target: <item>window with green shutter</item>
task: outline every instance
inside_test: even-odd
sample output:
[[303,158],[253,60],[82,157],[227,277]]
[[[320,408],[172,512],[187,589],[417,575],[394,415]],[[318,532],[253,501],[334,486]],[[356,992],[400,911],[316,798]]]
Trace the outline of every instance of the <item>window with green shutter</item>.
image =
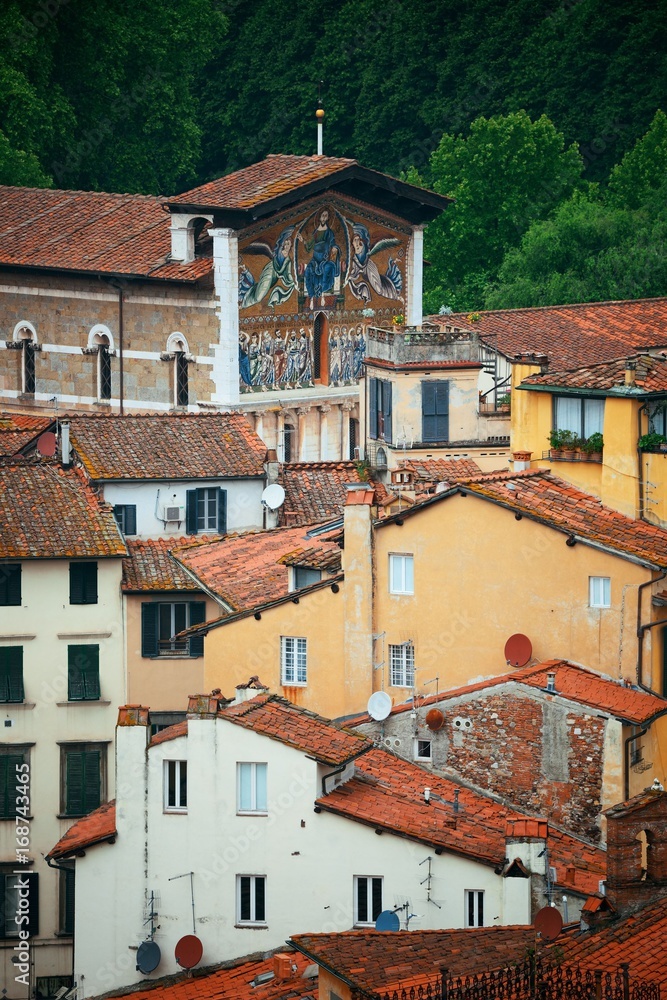
[[0,566],[0,606],[21,606],[21,563],[17,564],[5,564]]
[[98,592],[97,583],[98,569],[97,562],[72,562],[69,567],[70,583],[70,605],[91,604],[98,604]]
[[67,816],[83,816],[100,806],[102,800],[103,766],[106,755],[105,749],[96,744],[70,744],[61,746],[63,772],[62,813]]
[[22,703],[24,699],[23,670],[23,647],[17,646],[0,648],[0,703]]
[[25,746],[6,744],[1,744],[0,749],[0,819],[8,819],[16,816],[16,801],[17,795],[25,795],[24,791],[17,791],[17,787],[24,787],[17,782],[18,767],[28,762],[29,749]]
[[59,898],[59,933],[65,935],[73,935],[74,931],[74,893],[75,873],[74,869],[60,869]]
[[68,701],[94,701],[100,699],[99,657],[99,646],[95,644],[68,645]]
[[[13,871],[0,871],[0,938],[5,939],[19,938],[19,928],[16,923],[16,915],[19,908],[19,891],[21,891],[22,905],[26,908],[21,910],[28,918],[27,922],[21,925],[21,930],[26,931],[29,937],[33,937],[39,933],[39,874],[31,871],[21,872],[19,876]],[[18,878],[21,878],[21,886],[18,885]],[[27,900],[24,894],[27,887]]]
[[203,637],[199,636],[188,639],[175,639],[176,635],[185,629],[205,621],[206,605],[204,601],[144,602],[142,606],[142,657],[168,657],[183,656],[196,657],[203,656]]

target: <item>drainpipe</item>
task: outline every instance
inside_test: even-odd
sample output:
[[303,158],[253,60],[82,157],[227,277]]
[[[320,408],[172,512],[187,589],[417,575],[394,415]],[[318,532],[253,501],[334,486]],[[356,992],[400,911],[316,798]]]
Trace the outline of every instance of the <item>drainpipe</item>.
[[647,623],[642,626],[641,619],[641,613],[642,593],[644,588],[651,586],[667,577],[667,568],[660,575],[638,586],[637,629],[638,645],[636,675],[636,682],[638,687],[652,694],[657,694],[651,688],[643,684],[642,678],[643,668],[643,639],[645,632],[658,625],[667,625],[667,621],[656,621]]
[[327,779],[335,776],[345,771],[348,765],[374,748],[374,744],[371,743],[358,753],[348,759],[339,767],[323,776],[321,780],[322,782],[322,795],[323,797],[327,795],[326,784]]
[[[650,523],[645,516],[644,505],[644,486],[642,462],[642,453],[638,445],[637,449],[638,461],[638,478],[639,500],[639,518]],[[642,412],[646,412],[646,404],[642,404],[637,411],[638,423],[638,441],[642,434]]]

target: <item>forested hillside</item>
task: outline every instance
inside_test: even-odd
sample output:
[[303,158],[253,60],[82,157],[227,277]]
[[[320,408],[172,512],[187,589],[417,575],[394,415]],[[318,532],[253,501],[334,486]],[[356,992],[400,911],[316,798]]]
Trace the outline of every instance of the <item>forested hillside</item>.
[[[0,182],[170,194],[277,152],[312,153],[315,140],[314,115],[319,83],[326,112],[325,153],[356,157],[366,165],[414,179],[458,198],[456,207],[428,233],[427,306],[471,308],[665,293],[666,190],[661,185],[667,153],[666,123],[655,115],[667,95],[667,0],[478,0],[473,5],[445,0],[296,0],[290,5],[268,0],[35,0],[4,0],[0,16]],[[652,136],[608,188],[610,174],[653,124]],[[652,180],[635,193],[635,180],[648,172]]]

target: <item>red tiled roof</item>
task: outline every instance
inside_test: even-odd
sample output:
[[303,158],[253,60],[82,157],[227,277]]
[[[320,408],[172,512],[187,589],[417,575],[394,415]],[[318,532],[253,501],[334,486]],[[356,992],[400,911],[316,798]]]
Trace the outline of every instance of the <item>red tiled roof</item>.
[[317,1000],[318,993],[317,978],[303,978],[303,973],[311,962],[300,954],[292,952],[289,957],[296,970],[289,979],[274,979],[254,985],[256,978],[274,971],[274,956],[253,961],[241,960],[228,967],[204,973],[197,969],[151,983],[149,987],[130,991],[126,989],[117,994],[105,994],[107,1000],[116,1000],[128,996],[133,1000],[290,1000],[300,998],[304,1000]]
[[[667,709],[667,699],[657,695],[633,688],[586,668],[561,660],[551,660],[543,663],[513,670],[508,673],[488,678],[478,682],[424,697],[419,699],[419,710],[432,705],[440,705],[467,695],[480,693],[508,684],[523,684],[546,691],[548,673],[555,674],[555,691],[549,696],[561,697],[586,705],[634,725],[646,724]],[[347,726],[353,727],[370,722],[370,716],[366,713],[345,721]],[[411,700],[392,708],[391,716],[414,710],[414,706]]]
[[[500,863],[505,855],[505,840],[509,822],[517,822],[518,836],[531,837],[547,833],[547,823],[530,817],[506,805],[429,771],[382,748],[376,748],[355,761],[355,776],[316,801],[319,808],[380,828],[492,865]],[[548,824],[547,840],[550,863],[557,867],[558,885],[586,895],[595,891],[606,870],[605,852]],[[432,791],[429,805],[424,800],[424,789],[427,785]]]
[[218,717],[286,744],[304,752],[325,764],[335,766],[343,763],[372,746],[372,742],[360,734],[341,729],[329,720],[303,709],[276,695],[259,695],[245,702],[221,707],[218,713]]
[[13,456],[51,426],[54,422],[53,418],[19,414],[8,414],[0,414],[0,456]]
[[454,483],[467,480],[481,474],[482,470],[474,460],[466,458],[449,460],[439,459],[423,460],[411,459],[400,462],[398,468],[413,471],[415,483],[422,485],[434,485],[441,482]]
[[324,549],[320,546],[311,546],[297,548],[278,560],[287,566],[299,566],[322,570],[333,574],[341,571],[341,552],[338,546],[334,549]]
[[85,849],[95,844],[106,840],[110,840],[116,836],[116,819],[115,800],[111,800],[75,822],[52,849],[46,857],[51,858],[62,858]]
[[220,536],[203,536],[194,543],[191,536],[162,538],[146,540],[126,538],[126,544],[129,555],[123,561],[123,574],[122,587],[125,592],[160,591],[190,591],[197,592],[201,590],[179,563],[171,557],[171,549],[178,547],[206,544],[219,540]]
[[227,538],[204,547],[191,547],[173,552],[175,558],[189,570],[212,592],[222,599],[232,612],[246,610],[287,596],[289,578],[287,565],[282,561],[284,557],[307,548],[311,556],[318,564],[330,557],[340,556],[340,550],[329,534],[308,540],[305,527],[292,528],[279,528],[263,532],[251,532]]
[[90,477],[94,481],[126,479],[153,480],[175,480],[263,477],[266,447],[241,413],[221,414],[163,414],[95,416],[76,416],[71,419],[71,441]]
[[162,743],[174,740],[187,735],[188,731],[188,721],[184,720],[170,726],[154,735],[151,739],[149,745],[152,747]]
[[446,967],[450,975],[471,974],[508,966],[524,958],[528,950],[534,947],[534,929],[529,926],[506,926],[459,930],[422,930],[400,931],[390,934],[371,930],[316,934],[299,934],[291,937],[290,942],[307,956],[338,975],[355,988],[372,994],[397,990],[400,997],[401,987],[417,985],[417,979],[436,981],[441,968]]
[[621,554],[629,555],[656,566],[667,567],[667,531],[651,524],[631,518],[603,505],[600,499],[583,491],[543,470],[531,470],[521,473],[492,473],[467,482],[463,487],[465,492],[499,502],[510,510],[534,516],[577,537],[603,545]]
[[515,309],[480,312],[475,323],[464,313],[429,317],[429,321],[441,325],[457,325],[477,332],[484,342],[497,347],[501,354],[511,357],[527,351],[546,354],[552,367],[558,370],[578,367],[625,356],[646,348],[667,346],[667,297],[662,298]]
[[0,186],[0,265],[131,275],[193,282],[211,271],[211,259],[197,259],[189,264],[166,264],[171,248],[169,217],[163,209],[164,199],[152,196]]
[[[342,517],[348,484],[366,482],[353,461],[345,462],[329,462],[295,463],[281,466],[279,481],[285,490],[285,501],[279,512],[280,523],[289,526],[318,523]],[[383,487],[381,491],[383,497],[386,492]],[[377,485],[372,483],[373,488],[377,490]]]
[[[619,395],[640,396],[644,394],[667,392],[667,357],[663,354],[656,356],[646,354],[620,358],[576,369],[572,371],[552,372],[529,376],[521,384],[527,386],[542,386],[563,389],[569,388],[595,390]],[[635,366],[633,385],[627,387],[625,383],[628,362]]]
[[101,501],[78,469],[65,470],[54,460],[9,458],[0,461],[0,508],[4,513],[0,530],[0,558],[26,559],[39,558],[94,558],[126,556],[126,548],[114,518],[112,508]]

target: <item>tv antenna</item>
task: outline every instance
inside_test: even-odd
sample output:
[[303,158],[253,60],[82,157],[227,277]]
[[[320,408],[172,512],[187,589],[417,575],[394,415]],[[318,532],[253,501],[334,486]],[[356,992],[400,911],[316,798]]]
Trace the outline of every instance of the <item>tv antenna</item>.
[[168,881],[177,880],[189,876],[190,880],[192,913],[193,935],[195,931],[195,906],[194,895],[193,880],[194,872],[190,871],[190,872],[169,878]]

